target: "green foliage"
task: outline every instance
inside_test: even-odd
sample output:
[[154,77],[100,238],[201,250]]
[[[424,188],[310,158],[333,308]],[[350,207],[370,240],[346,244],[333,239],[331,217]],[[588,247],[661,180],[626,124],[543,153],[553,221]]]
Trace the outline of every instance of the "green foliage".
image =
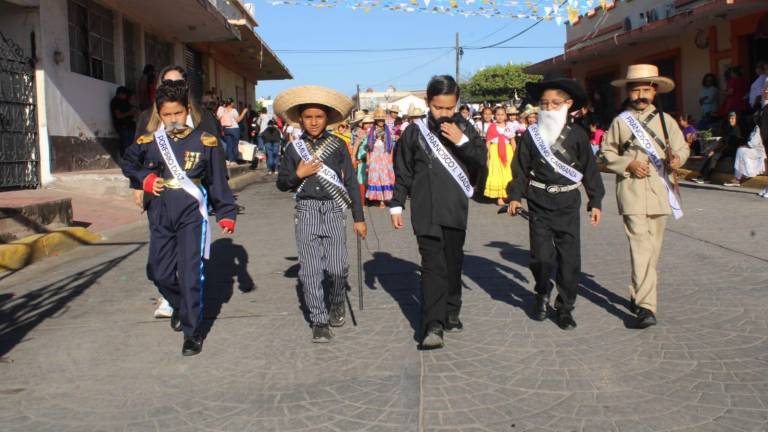
[[462,100],[476,103],[485,102],[489,102],[493,103],[507,101],[513,98],[516,89],[518,97],[522,99],[526,97],[525,82],[538,82],[543,78],[539,75],[531,75],[524,73],[522,69],[530,64],[525,63],[523,64],[505,64],[488,67],[478,72],[467,81],[461,85],[462,95]]

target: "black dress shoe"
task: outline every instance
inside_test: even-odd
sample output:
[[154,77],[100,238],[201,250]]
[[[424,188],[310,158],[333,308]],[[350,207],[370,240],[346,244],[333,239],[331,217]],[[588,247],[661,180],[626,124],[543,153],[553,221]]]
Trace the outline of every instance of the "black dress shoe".
[[170,319],[170,325],[173,330],[177,332],[181,332],[182,328],[179,309],[175,308],[174,307],[172,315]]
[[202,350],[203,341],[201,337],[197,336],[185,336],[183,345],[182,350],[182,356],[191,356],[199,354]]
[[638,308],[635,302],[635,298],[631,298],[630,301],[629,311],[634,314],[637,314],[638,312]]
[[431,322],[428,327],[422,342],[421,348],[426,350],[437,349],[444,347],[443,332],[443,326],[438,322]]
[[463,324],[459,318],[458,313],[449,313],[446,319],[445,332],[454,333],[458,333],[463,331]]
[[535,297],[535,301],[532,315],[534,320],[539,321],[544,321],[547,316],[547,308],[549,301],[549,297],[536,294]]
[[653,326],[657,324],[657,320],[653,312],[645,308],[641,307],[637,307],[637,318],[636,327],[639,329],[644,329]]
[[576,329],[577,325],[570,311],[557,311],[557,323],[560,328],[564,330],[571,330]]

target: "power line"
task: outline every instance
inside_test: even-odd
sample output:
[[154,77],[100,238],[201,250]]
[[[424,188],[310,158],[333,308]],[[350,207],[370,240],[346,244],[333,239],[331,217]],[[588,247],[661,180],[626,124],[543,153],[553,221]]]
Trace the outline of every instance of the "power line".
[[497,47],[514,39],[522,35],[536,26],[540,24],[540,23],[544,21],[540,19],[529,26],[508,38],[490,45],[479,47],[464,47],[464,49],[471,50],[480,50],[489,49]]
[[405,48],[390,48],[368,49],[329,49],[307,50],[296,50],[290,49],[272,50],[277,53],[296,54],[332,53],[360,53],[383,52],[395,52],[418,51],[429,51],[449,49],[453,49],[453,47],[407,47]]
[[[389,49],[349,49],[309,50],[276,50],[275,53],[288,54],[364,54],[388,52],[405,52],[418,50],[421,51],[433,51],[450,49],[455,51],[455,47],[449,47],[415,48]],[[562,46],[521,45],[519,46],[504,46],[482,47],[461,47],[464,49],[474,50],[485,49],[539,49],[562,48]]]
[[456,48],[451,48],[441,53],[437,56],[401,74],[391,78],[375,84],[366,87],[376,87],[381,85],[390,83],[417,70],[422,68],[434,62],[449,53],[453,52]]

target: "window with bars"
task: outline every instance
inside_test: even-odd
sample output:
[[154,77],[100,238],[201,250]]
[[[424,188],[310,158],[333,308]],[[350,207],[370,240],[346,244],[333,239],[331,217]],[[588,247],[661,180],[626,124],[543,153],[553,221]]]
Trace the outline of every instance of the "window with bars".
[[68,0],[68,14],[70,49],[70,66],[72,71],[98,79],[115,83],[114,51],[114,17],[112,11],[91,0]]

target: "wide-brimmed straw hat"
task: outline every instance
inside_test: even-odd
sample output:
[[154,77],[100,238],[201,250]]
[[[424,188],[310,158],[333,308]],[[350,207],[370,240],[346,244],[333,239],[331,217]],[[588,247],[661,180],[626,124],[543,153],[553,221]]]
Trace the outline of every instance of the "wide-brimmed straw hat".
[[361,121],[362,124],[370,123],[374,123],[375,121],[374,116],[371,114],[365,114],[362,120]]
[[354,105],[351,99],[345,95],[335,90],[329,88],[318,86],[301,86],[286,90],[278,95],[274,102],[274,111],[279,115],[293,122],[299,122],[300,118],[300,114],[299,110],[302,105],[313,104],[320,105],[328,108],[327,112],[328,116],[328,124],[332,124],[337,123],[346,118]]
[[351,121],[350,120],[350,124],[354,125],[358,124],[363,120],[366,115],[364,111],[360,110],[359,110],[357,111],[356,111]]
[[538,114],[539,110],[539,108],[530,104],[527,104],[520,117],[524,119],[533,114]]
[[382,107],[377,107],[374,112],[373,115],[374,120],[386,120],[387,117],[385,109]]
[[667,77],[659,76],[659,71],[657,65],[647,64],[637,64],[628,66],[626,78],[612,81],[611,85],[615,87],[624,87],[630,83],[646,83],[656,85],[657,91],[659,93],[669,93],[675,88],[675,84],[673,80]]
[[425,115],[423,110],[421,108],[417,107],[413,104],[411,104],[408,109],[407,113],[407,117],[421,117]]
[[506,108],[506,113],[509,114],[519,114],[519,112],[516,106],[512,105],[511,105]]
[[389,112],[398,113],[400,112],[400,109],[398,105],[396,105],[392,104],[394,105],[390,105],[388,109]]
[[545,90],[561,90],[568,94],[573,101],[572,110],[576,110],[584,106],[587,101],[587,96],[585,91],[581,85],[576,81],[572,79],[564,77],[549,77],[545,76],[543,80],[539,82],[530,82],[526,83],[526,89],[528,94],[534,101],[538,101]]

